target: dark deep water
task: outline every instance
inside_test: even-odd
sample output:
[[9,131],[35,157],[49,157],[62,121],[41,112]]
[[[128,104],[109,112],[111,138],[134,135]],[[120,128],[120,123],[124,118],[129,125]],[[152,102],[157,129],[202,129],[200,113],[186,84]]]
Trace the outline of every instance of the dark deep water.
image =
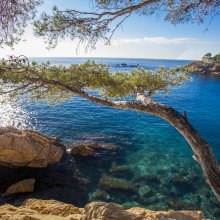
[[[105,153],[92,158],[74,158],[66,154],[61,162],[46,169],[28,169],[20,168],[15,171],[1,167],[0,188],[2,193],[8,184],[27,177],[33,177],[37,178],[36,191],[32,194],[4,198],[0,198],[1,203],[8,202],[18,203],[28,197],[60,200],[82,206],[86,203],[93,200],[102,200],[119,203],[127,207],[140,206],[155,210],[168,209],[201,209],[209,219],[220,219],[220,206],[205,181],[199,167],[192,157],[192,152],[189,146],[176,130],[164,121],[156,117],[136,112],[119,110],[97,105],[81,98],[77,97],[56,106],[48,106],[45,102],[35,103],[30,103],[24,100],[14,103],[0,104],[0,126],[12,125],[20,128],[29,127],[51,135],[61,137],[68,147],[73,142],[84,140],[94,140],[99,142],[117,144],[119,149],[116,155]],[[172,106],[181,112],[187,111],[189,120],[193,125],[207,140],[211,145],[219,161],[220,159],[220,76],[192,75],[193,80],[173,89],[169,95],[155,97],[162,102]],[[112,70],[129,70],[137,65],[150,69],[154,69],[160,66],[171,67],[184,65],[190,61],[135,59],[100,59],[96,57],[95,61],[109,64]],[[102,175],[109,181],[116,181],[111,177],[122,178],[121,183],[135,188],[125,190],[105,189],[98,183]],[[79,58],[53,58],[43,59],[37,58],[39,62],[49,60],[55,64],[63,64],[80,63],[86,60]],[[129,66],[119,66],[123,63]]]

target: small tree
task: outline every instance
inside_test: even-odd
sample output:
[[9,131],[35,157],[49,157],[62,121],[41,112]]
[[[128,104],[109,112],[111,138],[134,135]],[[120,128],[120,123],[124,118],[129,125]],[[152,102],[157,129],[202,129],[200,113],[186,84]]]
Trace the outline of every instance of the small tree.
[[220,61],[220,53],[214,56],[214,60],[218,61],[219,63]]
[[208,53],[203,56],[208,57],[210,57],[211,59],[212,55],[211,53]]

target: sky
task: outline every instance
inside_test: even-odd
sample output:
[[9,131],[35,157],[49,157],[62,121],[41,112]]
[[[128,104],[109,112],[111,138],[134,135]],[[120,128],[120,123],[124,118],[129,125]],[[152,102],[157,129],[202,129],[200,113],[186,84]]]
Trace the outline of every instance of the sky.
[[[72,41],[68,39],[61,40],[56,48],[48,50],[43,39],[34,36],[31,24],[26,28],[24,36],[25,41],[20,42],[13,50],[10,48],[5,47],[0,49],[0,57],[4,57],[10,55],[18,55],[23,54],[29,57],[108,57],[131,58],[143,58],[166,59],[174,59],[199,60],[205,53],[209,52],[215,54],[220,52],[220,30],[219,26],[220,20],[220,15],[215,17],[209,26],[208,31],[205,31],[210,19],[207,19],[204,24],[200,25],[196,24],[180,24],[176,26],[164,21],[162,17],[156,16],[147,17],[145,16],[132,15],[116,32],[113,37],[111,45],[106,46],[103,42],[99,42],[95,50],[88,51],[86,52],[81,46],[79,51],[76,50],[78,41]],[[45,0],[45,2],[39,9],[39,15],[42,11],[51,12],[51,8],[55,5],[57,5],[59,9],[75,9],[85,11],[91,10],[91,1],[87,0]]]

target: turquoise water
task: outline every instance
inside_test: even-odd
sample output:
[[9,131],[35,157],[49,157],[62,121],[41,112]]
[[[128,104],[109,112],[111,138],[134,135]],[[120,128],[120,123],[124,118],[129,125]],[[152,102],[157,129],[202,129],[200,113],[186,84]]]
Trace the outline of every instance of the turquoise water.
[[[48,106],[45,102],[29,103],[25,100],[21,100],[15,103],[1,104],[0,112],[0,126],[12,125],[21,128],[32,128],[51,135],[60,137],[68,146],[75,142],[85,140],[93,140],[104,143],[112,143],[118,145],[119,149],[116,155],[104,153],[93,158],[76,158],[66,155],[60,163],[46,170],[26,170],[27,176],[34,176],[37,180],[37,188],[35,194],[16,197],[16,201],[27,197],[52,198],[82,206],[89,201],[100,200],[119,203],[127,207],[140,206],[156,210],[167,209],[200,209],[211,219],[220,219],[220,206],[205,181],[199,167],[192,157],[192,152],[190,147],[177,131],[164,121],[156,117],[136,112],[119,110],[95,104],[79,97],[74,98],[56,106]],[[172,89],[169,95],[154,97],[158,100],[175,108],[180,112],[187,111],[188,117],[193,126],[204,136],[211,145],[216,156],[220,161],[220,77],[199,75],[194,74],[191,81]],[[138,59],[108,59],[96,58],[95,62],[108,64],[113,71],[118,70],[128,71],[138,65],[148,69],[155,69],[162,65],[167,68],[184,65],[190,61],[162,60]],[[124,185],[131,183],[135,188],[131,190],[107,189],[98,183],[102,175],[124,179]],[[80,63],[86,60],[82,58],[53,58],[43,59],[37,58],[39,62],[49,60],[54,64],[61,64],[68,65],[72,63]],[[122,164],[122,172],[112,171],[112,166],[119,169]],[[126,67],[119,64],[126,63]],[[25,176],[20,174],[19,178]]]

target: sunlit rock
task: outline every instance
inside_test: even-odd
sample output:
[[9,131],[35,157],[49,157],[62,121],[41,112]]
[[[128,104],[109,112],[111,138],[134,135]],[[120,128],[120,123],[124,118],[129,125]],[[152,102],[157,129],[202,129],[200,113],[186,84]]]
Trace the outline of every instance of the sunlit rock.
[[47,136],[35,131],[29,130],[20,130],[16,128],[12,127],[0,127],[0,165],[14,166],[19,167],[19,166],[38,167],[46,167],[50,164],[56,163],[60,160],[62,156],[64,151],[64,147],[61,143],[59,139],[52,137]]
[[132,214],[139,217],[143,217],[140,219],[151,220],[173,220],[204,220],[205,218],[204,214],[200,211],[171,211],[173,210],[165,211],[152,211],[147,209],[136,207],[135,207],[128,210],[127,211]]
[[22,220],[26,219],[41,220],[111,220],[172,220],[201,220],[206,219],[201,211],[152,211],[147,209],[135,207],[128,210],[124,209],[123,206],[116,204],[112,203],[98,202],[93,202],[86,205],[85,208],[78,208],[73,205],[60,202],[53,200],[46,200],[28,199],[21,207],[17,207],[10,205],[6,205],[0,206],[0,214],[1,220]]

